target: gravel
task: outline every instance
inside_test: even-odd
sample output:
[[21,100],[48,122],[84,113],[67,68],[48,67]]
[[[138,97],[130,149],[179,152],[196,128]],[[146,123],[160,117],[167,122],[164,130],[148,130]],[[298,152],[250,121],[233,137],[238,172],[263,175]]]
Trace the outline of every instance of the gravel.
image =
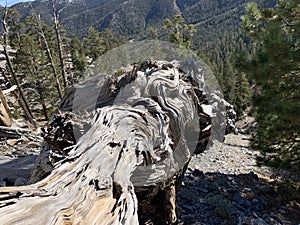
[[[300,204],[296,201],[283,201],[277,188],[276,182],[278,178],[278,173],[275,177],[273,171],[266,167],[257,167],[255,159],[260,153],[251,150],[249,147],[249,136],[240,134],[238,135],[230,134],[225,137],[224,144],[217,145],[209,150],[197,155],[192,158],[183,181],[183,185],[179,191],[177,201],[177,205],[178,225],[277,225],[300,225]],[[40,140],[36,143],[25,140],[17,143],[5,142],[0,143],[0,186],[13,185],[22,185],[26,184],[31,169],[34,163],[36,156],[39,152]]]
[[217,148],[213,148],[199,155],[193,157],[190,163],[181,188],[178,195],[178,225],[231,225],[235,224],[240,225],[296,225],[300,224],[300,205],[297,201],[285,202],[279,198],[280,194],[276,190],[275,181],[271,179],[274,172],[268,168],[264,167],[257,167],[255,159],[259,152],[252,151],[249,147],[249,136],[230,134],[226,136],[224,144]]

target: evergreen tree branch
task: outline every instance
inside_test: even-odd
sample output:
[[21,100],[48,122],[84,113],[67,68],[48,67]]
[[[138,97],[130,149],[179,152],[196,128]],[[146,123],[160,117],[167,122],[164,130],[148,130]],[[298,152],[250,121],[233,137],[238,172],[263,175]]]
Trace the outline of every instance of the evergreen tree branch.
[[22,108],[26,118],[36,127],[37,126],[32,112],[30,108],[29,104],[25,96],[15,72],[8,52],[8,39],[9,33],[7,24],[6,20],[7,21],[8,10],[7,5],[4,8],[4,10],[2,20],[2,24],[4,32],[3,33],[3,37],[4,41],[3,46],[5,58],[9,69],[15,84],[17,87],[19,94],[19,101],[21,108]]

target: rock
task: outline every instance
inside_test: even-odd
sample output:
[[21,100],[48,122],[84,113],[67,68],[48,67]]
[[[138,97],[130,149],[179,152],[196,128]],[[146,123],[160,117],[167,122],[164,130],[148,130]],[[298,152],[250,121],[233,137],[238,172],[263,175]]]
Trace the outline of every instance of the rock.
[[267,225],[267,222],[260,218],[256,218],[258,219],[251,219],[250,224],[251,225]]
[[208,193],[209,191],[206,189],[202,188],[198,188],[199,191],[204,193]]
[[27,179],[23,177],[20,177],[16,179],[14,183],[14,186],[22,186],[26,184],[28,180]]
[[6,182],[2,179],[0,179],[0,187],[5,187],[6,186]]
[[191,207],[185,204],[182,204],[181,207],[186,211],[190,213],[194,213],[194,209]]
[[[10,180],[10,185],[14,185],[15,180],[21,177],[25,178],[25,179],[30,177],[30,174],[32,169],[35,162],[36,156],[32,155],[28,155],[28,156],[20,158],[16,158],[8,157],[2,159],[4,160],[0,160],[0,179],[6,179]],[[7,182],[6,185],[8,185]]]
[[259,178],[257,174],[252,171],[251,171],[247,174],[249,175],[251,179],[255,180],[259,180],[257,179]]
[[255,194],[252,189],[248,188],[244,188],[241,192],[241,194],[244,198],[249,199],[251,199],[255,197]]
[[261,218],[253,218],[240,216],[239,219],[239,220],[237,225],[268,225],[268,223],[264,220]]
[[286,209],[281,208],[281,209],[278,210],[280,214],[281,213],[283,215],[287,214],[287,213]]

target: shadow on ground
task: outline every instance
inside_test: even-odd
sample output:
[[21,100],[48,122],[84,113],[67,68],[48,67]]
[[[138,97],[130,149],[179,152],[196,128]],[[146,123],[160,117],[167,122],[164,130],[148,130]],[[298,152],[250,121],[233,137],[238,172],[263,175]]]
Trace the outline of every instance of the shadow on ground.
[[[18,185],[22,185],[26,183],[30,176],[31,171],[34,164],[37,156],[35,155],[28,155],[24,157],[13,158],[9,157],[1,156],[0,161],[0,186],[12,186],[16,184]],[[16,182],[15,184],[16,180],[18,180],[17,183]]]
[[218,173],[204,173],[199,170],[188,170],[184,180],[184,184],[181,188],[178,195],[178,214],[179,220],[178,224],[197,225],[195,224],[208,225],[219,225],[228,224],[232,225],[236,224],[241,225],[264,225],[269,224],[300,225],[300,218],[299,189],[297,190],[288,183],[277,181],[270,181],[260,178],[253,172],[246,174],[235,175]]

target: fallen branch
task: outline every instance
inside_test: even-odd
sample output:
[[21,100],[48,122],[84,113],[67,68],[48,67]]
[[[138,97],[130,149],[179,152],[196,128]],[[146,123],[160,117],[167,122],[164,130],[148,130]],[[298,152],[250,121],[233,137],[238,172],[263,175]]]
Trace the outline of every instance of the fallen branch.
[[33,132],[29,129],[18,128],[10,127],[0,126],[0,139],[17,139],[21,138],[21,136],[25,134],[29,134]]

